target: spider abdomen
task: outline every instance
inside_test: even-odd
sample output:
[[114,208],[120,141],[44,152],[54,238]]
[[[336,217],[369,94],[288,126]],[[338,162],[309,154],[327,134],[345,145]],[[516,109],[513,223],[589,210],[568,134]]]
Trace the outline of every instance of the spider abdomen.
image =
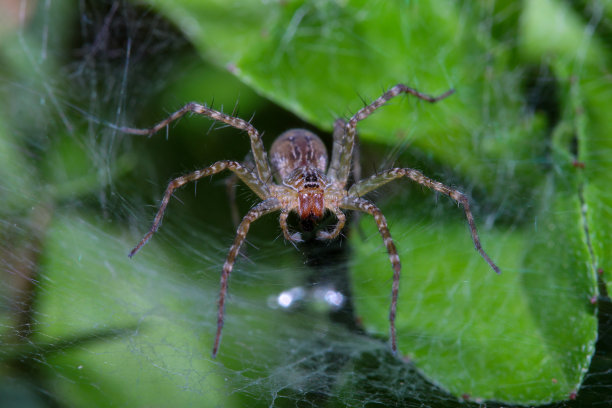
[[305,129],[291,129],[281,134],[274,142],[270,149],[270,161],[274,173],[279,181],[284,180],[297,168],[302,168],[313,167],[323,172],[326,170],[328,157],[325,145],[317,135]]

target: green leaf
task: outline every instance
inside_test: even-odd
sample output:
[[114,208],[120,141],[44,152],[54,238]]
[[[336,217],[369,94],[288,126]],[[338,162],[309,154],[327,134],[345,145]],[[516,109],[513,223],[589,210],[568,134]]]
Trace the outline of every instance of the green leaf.
[[[203,55],[228,70],[262,94],[327,131],[336,117],[346,117],[361,107],[358,94],[369,102],[400,81],[427,93],[439,94],[452,87],[458,93],[432,106],[409,97],[396,99],[359,125],[362,140],[393,146],[407,141],[433,163],[440,163],[480,193],[482,208],[498,208],[497,213],[512,223],[499,223],[496,230],[481,228],[485,248],[502,268],[503,274],[496,277],[474,250],[459,213],[455,220],[433,224],[432,213],[413,198],[385,208],[404,263],[404,277],[397,324],[402,353],[410,357],[428,377],[457,395],[525,404],[542,403],[566,399],[579,388],[594,350],[597,328],[593,301],[597,296],[594,256],[607,263],[609,233],[604,222],[611,207],[602,200],[610,176],[594,165],[596,175],[586,184],[573,160],[568,134],[574,127],[569,110],[558,124],[530,112],[525,106],[523,74],[529,67],[516,60],[515,36],[521,34],[520,55],[528,61],[545,53],[564,55],[565,66],[555,73],[567,76],[582,34],[587,32],[583,23],[569,12],[559,13],[559,2],[527,2],[524,9],[509,14],[512,18],[490,28],[482,27],[482,16],[494,10],[475,3],[437,2],[290,1],[281,3],[165,1],[149,1],[183,29]],[[370,219],[362,222],[368,241],[355,238],[354,286],[358,313],[369,331],[386,334],[390,267]],[[562,18],[562,42],[535,29],[550,15]],[[578,57],[592,65],[602,64],[600,49],[590,49]],[[554,139],[552,157],[546,139],[552,128]],[[581,132],[580,143],[588,146],[594,138]],[[584,203],[592,203],[593,211],[583,212]],[[500,29],[502,23],[511,34],[506,37]],[[475,213],[481,224],[487,215]]]
[[[196,236],[200,245],[206,245],[205,257],[191,258],[189,248],[180,248],[184,238],[163,239],[177,231],[167,222],[163,234],[132,259],[126,256],[132,243],[121,230],[91,218],[58,213],[47,232],[47,243],[41,263],[41,277],[35,319],[37,326],[36,334],[26,346],[3,351],[3,361],[15,359],[36,366],[44,360],[43,372],[48,375],[50,387],[62,402],[71,406],[88,406],[95,400],[99,406],[155,405],[160,401],[172,401],[172,406],[250,406],[285,395],[297,388],[307,392],[331,388],[337,378],[328,372],[331,363],[320,364],[319,358],[334,359],[338,354],[336,348],[347,354],[359,355],[365,350],[379,350],[383,347],[377,342],[358,335],[354,340],[348,331],[330,322],[323,313],[305,310],[290,312],[269,307],[271,297],[278,296],[278,289],[298,284],[299,276],[286,273],[297,267],[287,257],[294,249],[273,250],[258,242],[259,251],[252,253],[253,264],[239,262],[233,273],[226,311],[224,335],[217,362],[210,357],[216,327],[218,286],[218,278],[226,246],[209,236],[206,240],[200,231]],[[182,272],[205,268],[206,272],[198,279]],[[176,223],[194,227],[184,217]]]
[[[557,76],[562,79],[564,91],[564,126],[572,133],[565,142],[577,171],[581,173],[580,183],[578,192],[584,217],[583,222],[591,255],[590,265],[598,272],[606,285],[608,295],[612,289],[612,281],[609,277],[612,269],[612,231],[609,227],[612,221],[612,196],[609,192],[612,179],[612,137],[612,125],[609,119],[610,103],[612,95],[612,85],[609,79],[602,80],[609,72],[612,59],[608,45],[598,36],[593,36],[591,29],[598,26],[585,25],[582,17],[569,8],[567,3],[552,0],[528,2],[523,25],[524,46],[522,50],[526,59],[537,63],[544,56],[550,57],[552,68]],[[601,3],[601,12],[609,19],[612,15],[611,3]],[[569,148],[569,144],[575,144],[574,148]]]
[[[276,311],[269,306],[282,290],[303,284],[308,269],[296,262],[294,248],[269,239],[278,223],[270,216],[264,244],[252,236],[233,273],[220,364],[209,358],[215,331],[219,275],[232,235],[173,211],[160,234],[131,262],[125,255],[140,233],[126,232],[127,227],[149,223],[131,207],[131,198],[153,184],[158,198],[167,180],[150,182],[152,171],[137,175],[139,180],[117,180],[141,158],[152,169],[172,163],[167,157],[147,157],[136,141],[138,156],[116,154],[94,143],[100,135],[88,113],[90,144],[81,142],[66,108],[61,78],[52,55],[69,55],[59,42],[49,49],[30,45],[30,39],[67,40],[64,8],[45,8],[38,31],[10,42],[6,59],[20,67],[19,86],[30,76],[44,85],[30,93],[5,97],[20,110],[27,105],[38,118],[21,134],[37,134],[27,151],[11,129],[0,128],[0,168],[8,212],[25,213],[44,196],[53,219],[41,247],[33,243],[25,261],[39,269],[32,320],[37,329],[1,354],[3,361],[25,362],[51,386],[34,385],[67,405],[157,405],[171,399],[174,405],[246,406],[321,401],[339,405],[362,405],[386,394],[390,405],[425,404],[439,398],[452,406],[457,398],[498,400],[514,404],[536,404],[568,399],[580,387],[594,350],[597,328],[597,269],[605,279],[610,271],[612,200],[609,190],[611,173],[609,51],[593,23],[563,1],[494,2],[418,1],[251,1],[148,0],[153,7],[183,30],[203,57],[227,71],[224,75],[193,69],[159,100],[159,111],[216,94],[227,109],[237,98],[242,112],[261,108],[253,93],[222,95],[231,75],[311,123],[329,132],[336,117],[347,117],[400,81],[434,96],[454,87],[457,93],[433,106],[409,96],[396,98],[359,125],[364,169],[399,158],[399,166],[427,167],[426,174],[474,196],[474,211],[485,249],[503,270],[497,277],[474,250],[461,210],[405,181],[396,182],[406,194],[383,189],[376,198],[387,217],[404,266],[397,322],[400,354],[414,364],[392,357],[384,343],[330,321],[321,310]],[[368,333],[387,339],[391,273],[388,257],[372,220],[364,217],[352,236],[351,277],[355,307]],[[543,114],[525,91],[534,68],[550,73],[559,93],[548,98],[560,108],[558,118]],[[217,161],[236,146],[223,138],[193,138],[185,155],[214,154]],[[139,58],[153,49],[120,57],[122,78],[120,108]],[[205,208],[190,213],[217,222],[228,206],[210,191]],[[109,69],[118,54],[95,48],[81,66],[86,69],[99,55],[106,56]],[[77,199],[108,188],[110,205],[101,196],[92,207]],[[93,89],[76,108],[107,104]],[[92,81],[110,90],[119,81],[109,73]],[[140,37],[129,30],[130,44],[122,51],[136,51]],[[1,292],[10,301],[21,286],[11,283]],[[21,219],[4,222],[28,235]],[[102,27],[120,15],[114,3]],[[11,333],[11,307],[1,318]],[[18,264],[10,273],[27,281]],[[153,80],[139,78],[138,84],[147,89]],[[610,18],[610,6],[601,6],[604,14]],[[34,62],[26,50],[42,56]],[[63,132],[51,130],[60,121]],[[269,146],[275,134],[264,136]],[[409,143],[412,155],[402,154]],[[431,384],[452,392],[448,396]],[[9,242],[4,250],[20,246]]]
[[587,226],[594,258],[593,263],[606,285],[608,294],[612,293],[612,228],[612,195],[609,188],[612,183],[612,140],[612,124],[609,119],[609,103],[612,91],[595,85],[592,81],[588,80],[576,85],[584,97],[584,103],[579,105],[580,113],[580,126],[577,132],[580,152],[578,162],[584,164],[584,175],[583,198],[585,206]]
[[[517,94],[520,77],[503,64],[509,57],[509,49],[468,28],[477,24],[478,8],[462,8],[454,2],[353,1],[349,2],[303,1],[253,3],[248,1],[234,2],[230,5],[220,2],[150,0],[152,4],[184,30],[202,54],[231,72],[262,94],[323,129],[330,130],[335,118],[347,116],[363,106],[361,100],[372,101],[389,87],[401,82],[430,94],[437,95],[456,87],[457,94],[433,106],[419,101],[413,97],[397,98],[360,125],[361,139],[393,145],[407,140],[417,148],[425,150],[427,154],[488,187],[493,183],[492,167],[500,157],[518,162],[513,168],[514,176],[521,173],[521,161],[530,150],[533,133],[540,131],[538,123],[520,115],[521,101]],[[486,52],[491,52],[491,61],[481,56]]]
[[34,185],[34,181],[27,162],[20,152],[22,148],[6,127],[4,117],[0,117],[0,175],[3,185],[0,191],[0,199],[3,203],[1,211],[4,214],[9,214],[21,208],[33,205],[36,201],[36,195],[34,190],[30,193],[24,193],[21,188],[25,185]]
[[[397,240],[404,266],[397,319],[399,349],[429,376],[457,395],[468,395],[472,399],[486,399],[525,404],[541,403],[565,399],[578,389],[593,353],[597,327],[595,308],[589,301],[595,296],[596,281],[592,272],[576,184],[559,175],[542,184],[539,208],[532,220],[517,230],[483,234],[483,246],[502,269],[502,275],[496,276],[474,250],[460,211],[450,208],[445,211],[456,211],[457,222],[434,223],[426,214],[401,211],[399,205],[387,215],[392,233]],[[391,268],[373,221],[366,219],[361,222],[368,240],[355,239],[356,251],[354,285],[359,314],[369,331],[387,334]]]
[[[222,373],[213,371],[214,364],[210,358],[209,342],[200,342],[202,315],[202,309],[209,318],[214,314],[213,301],[190,280],[172,272],[176,265],[158,252],[156,257],[142,257],[136,262],[128,260],[127,250],[131,244],[122,239],[120,231],[85,218],[56,214],[55,221],[49,229],[44,259],[41,264],[44,278],[37,303],[39,329],[33,341],[36,359],[45,359],[52,368],[50,373],[54,388],[70,406],[86,406],[95,401],[102,406],[156,405],[161,401],[172,401],[172,406],[192,406],[206,401],[211,406],[238,406],[236,399],[228,395]],[[205,399],[197,393],[185,393],[183,388],[190,385],[206,392]],[[58,350],[45,353],[48,344],[65,344]],[[66,382],[65,377],[75,379]]]

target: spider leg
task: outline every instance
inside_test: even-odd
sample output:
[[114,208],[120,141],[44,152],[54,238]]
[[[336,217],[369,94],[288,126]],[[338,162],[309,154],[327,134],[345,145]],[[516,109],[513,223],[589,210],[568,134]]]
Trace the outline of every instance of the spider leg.
[[[239,179],[236,174],[232,174],[231,176],[227,178],[225,182],[226,186],[226,192],[228,199],[230,207],[232,222],[235,228],[237,228],[240,222],[239,210],[236,201],[236,187]],[[242,163],[242,165],[252,172],[255,170],[255,164],[252,156],[250,152]],[[263,200],[265,197],[260,196]]]
[[241,179],[259,196],[263,199],[269,198],[269,193],[265,184],[253,173],[247,168],[235,161],[219,161],[208,167],[177,178],[171,181],[167,187],[159,209],[156,215],[151,228],[138,244],[132,250],[129,254],[130,258],[138,252],[148,241],[158,229],[160,225],[166,208],[174,191],[189,182],[218,173],[223,170],[227,169],[232,171]]
[[[339,118],[334,123],[333,138],[332,163],[334,157],[339,158],[343,149],[345,142],[345,127],[347,123],[346,120]],[[353,146],[352,169],[353,180],[357,181],[361,179],[361,171],[360,154],[358,140],[356,140]],[[337,166],[330,166],[330,173],[333,173],[332,177],[335,177]],[[358,138],[356,134],[354,138]],[[335,170],[332,172],[332,168]]]
[[329,178],[335,179],[339,166],[339,161],[344,152],[346,144],[346,137],[345,128],[347,124],[346,120],[339,118],[334,121],[333,135],[333,139],[332,154],[329,168],[327,174]]
[[449,196],[463,206],[475,247],[478,252],[496,273],[500,274],[500,269],[491,259],[483,249],[478,234],[473,215],[470,209],[469,200],[464,194],[441,183],[425,176],[419,171],[408,168],[395,168],[380,173],[355,183],[348,191],[348,196],[361,196],[389,182],[401,177],[407,177],[416,182],[429,188]]
[[291,242],[298,243],[303,242],[301,235],[299,232],[294,233],[290,233],[288,229],[287,219],[289,214],[288,210],[282,209],[279,220],[282,232],[286,240]]
[[235,228],[237,228],[239,224],[240,220],[238,207],[236,203],[236,188],[238,181],[238,177],[234,175],[229,176],[225,181],[226,187],[226,191],[230,207],[231,216],[232,222]]
[[317,234],[317,239],[322,240],[330,240],[336,238],[340,233],[344,227],[346,221],[346,217],[343,212],[336,208],[332,210],[337,218],[338,220],[337,224],[331,232],[325,231],[320,229]]
[[[346,120],[339,118],[334,123],[333,141],[332,162],[333,164],[333,158],[339,158],[342,152],[343,146],[346,141],[344,140],[345,132]],[[355,140],[353,146],[352,169],[352,174],[353,182],[358,182],[361,178],[361,169],[360,154],[359,141]],[[360,235],[364,234],[359,226],[360,212],[355,213],[351,219],[351,224],[357,226]],[[332,179],[337,176],[335,170],[337,166],[332,166],[330,165],[328,177]],[[322,240],[326,238],[318,238]],[[357,135],[354,136],[357,139]]]
[[355,139],[356,137],[353,147],[352,170],[353,183],[361,179],[361,173],[360,150],[360,146],[359,141],[356,134]]
[[388,228],[386,220],[380,209],[370,202],[362,198],[349,196],[344,198],[341,207],[367,213],[373,216],[388,252],[390,261],[393,269],[392,297],[389,316],[390,326],[391,349],[394,354],[397,352],[397,343],[395,323],[401,269],[401,265],[398,253]]
[[237,129],[242,130],[247,132],[250,138],[253,155],[259,178],[267,183],[271,178],[271,172],[261,137],[259,133],[251,123],[239,118],[231,116],[210,108],[205,105],[199,104],[195,102],[191,102],[186,105],[152,127],[145,129],[126,127],[117,127],[118,130],[125,133],[150,136],[162,129],[166,127],[172,122],[178,119],[188,113],[194,113],[208,117],[215,120],[223,122]]
[[[392,98],[402,93],[407,93],[427,102],[434,103],[447,97],[454,93],[453,88],[436,97],[431,96],[420,92],[403,84],[398,84],[391,88],[373,102],[359,110],[348,122],[345,122],[344,133],[338,136],[338,142],[334,136],[334,147],[328,175],[345,186],[350,172],[352,154],[355,141],[356,127],[358,122],[365,119]],[[336,129],[333,134],[336,135]]]
[[251,209],[243,218],[237,230],[236,236],[225,261],[222,272],[220,285],[221,285],[218,304],[217,328],[215,340],[211,356],[216,357],[221,339],[222,330],[224,322],[224,308],[229,276],[233,268],[236,258],[241,246],[245,239],[251,224],[260,217],[264,215],[277,210],[281,208],[280,202],[275,198],[270,198],[260,203]]

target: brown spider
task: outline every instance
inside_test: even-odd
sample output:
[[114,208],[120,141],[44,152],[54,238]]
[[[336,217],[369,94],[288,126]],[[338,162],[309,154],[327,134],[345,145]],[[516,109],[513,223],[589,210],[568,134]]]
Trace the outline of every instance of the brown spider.
[[321,240],[329,240],[337,237],[345,225],[346,217],[341,209],[361,211],[373,216],[388,252],[393,271],[392,297],[389,316],[390,326],[391,349],[396,354],[397,348],[395,321],[401,267],[399,257],[384,216],[378,207],[362,197],[367,193],[397,178],[406,177],[418,183],[448,196],[463,205],[473,241],[478,252],[498,274],[499,269],[482,249],[468,200],[462,193],[427,177],[417,170],[406,168],[393,168],[356,182],[347,188],[356,134],[356,125],[392,98],[402,93],[408,93],[428,102],[434,103],[452,94],[452,89],[437,97],[430,96],[399,83],[390,89],[372,103],[362,108],[347,121],[340,119],[334,123],[332,158],[328,168],[328,158],[325,146],[319,137],[305,129],[292,129],[285,132],[276,139],[271,148],[269,162],[259,133],[250,123],[194,102],[190,103],[149,129],[119,128],[122,132],[140,135],[152,135],[189,112],[203,115],[247,132],[250,138],[254,169],[235,161],[223,160],[201,170],[176,178],[169,183],[152,226],[149,231],[130,253],[130,258],[143,247],[160,226],[164,212],[174,191],[189,182],[227,170],[234,172],[262,201],[250,209],[239,224],[236,235],[223,267],[218,307],[217,328],[212,354],[216,356],[219,347],[224,319],[224,308],[229,275],[252,222],[264,215],[276,211],[280,211],[280,226],[286,241],[301,242],[301,234],[288,232],[287,218],[291,211],[298,212],[302,229],[310,232],[328,209],[337,217],[337,223],[331,231],[319,230],[316,237]]

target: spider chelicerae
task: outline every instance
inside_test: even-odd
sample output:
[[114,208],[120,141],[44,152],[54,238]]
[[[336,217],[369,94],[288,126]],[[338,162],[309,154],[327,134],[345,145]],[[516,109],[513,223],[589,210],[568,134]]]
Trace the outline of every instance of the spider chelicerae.
[[297,212],[302,229],[310,232],[328,209],[338,220],[331,231],[319,230],[316,235],[319,240],[330,240],[338,237],[346,222],[346,216],[342,210],[354,210],[372,215],[377,225],[390,259],[393,271],[390,311],[389,315],[391,348],[395,354],[397,350],[395,322],[401,267],[399,256],[383,214],[377,206],[362,196],[393,180],[404,177],[450,197],[463,206],[476,250],[498,274],[499,269],[482,248],[467,197],[458,191],[423,175],[420,171],[409,168],[392,168],[348,185],[358,122],[365,119],[392,98],[403,93],[410,94],[422,100],[433,103],[445,98],[453,93],[452,89],[437,97],[433,97],[401,84],[391,88],[372,103],[362,108],[347,121],[339,118],[334,124],[332,157],[328,167],[328,157],[325,146],[318,136],[305,129],[291,129],[280,135],[271,146],[269,160],[260,133],[247,121],[226,114],[195,102],[189,103],[149,129],[122,127],[118,129],[123,132],[140,135],[152,135],[187,113],[199,114],[247,132],[250,138],[253,166],[230,160],[219,161],[205,168],[174,179],[168,185],[151,228],[130,253],[130,258],[143,247],[160,226],[164,212],[174,191],[185,184],[229,169],[252,190],[262,201],[250,209],[238,226],[236,236],[223,266],[218,304],[217,329],[212,354],[214,358],[218,352],[224,321],[224,308],[228,284],[228,279],[251,224],[259,218],[271,212],[280,211],[280,226],[285,239],[293,243],[301,241],[301,233],[289,233],[287,221],[290,212]]

